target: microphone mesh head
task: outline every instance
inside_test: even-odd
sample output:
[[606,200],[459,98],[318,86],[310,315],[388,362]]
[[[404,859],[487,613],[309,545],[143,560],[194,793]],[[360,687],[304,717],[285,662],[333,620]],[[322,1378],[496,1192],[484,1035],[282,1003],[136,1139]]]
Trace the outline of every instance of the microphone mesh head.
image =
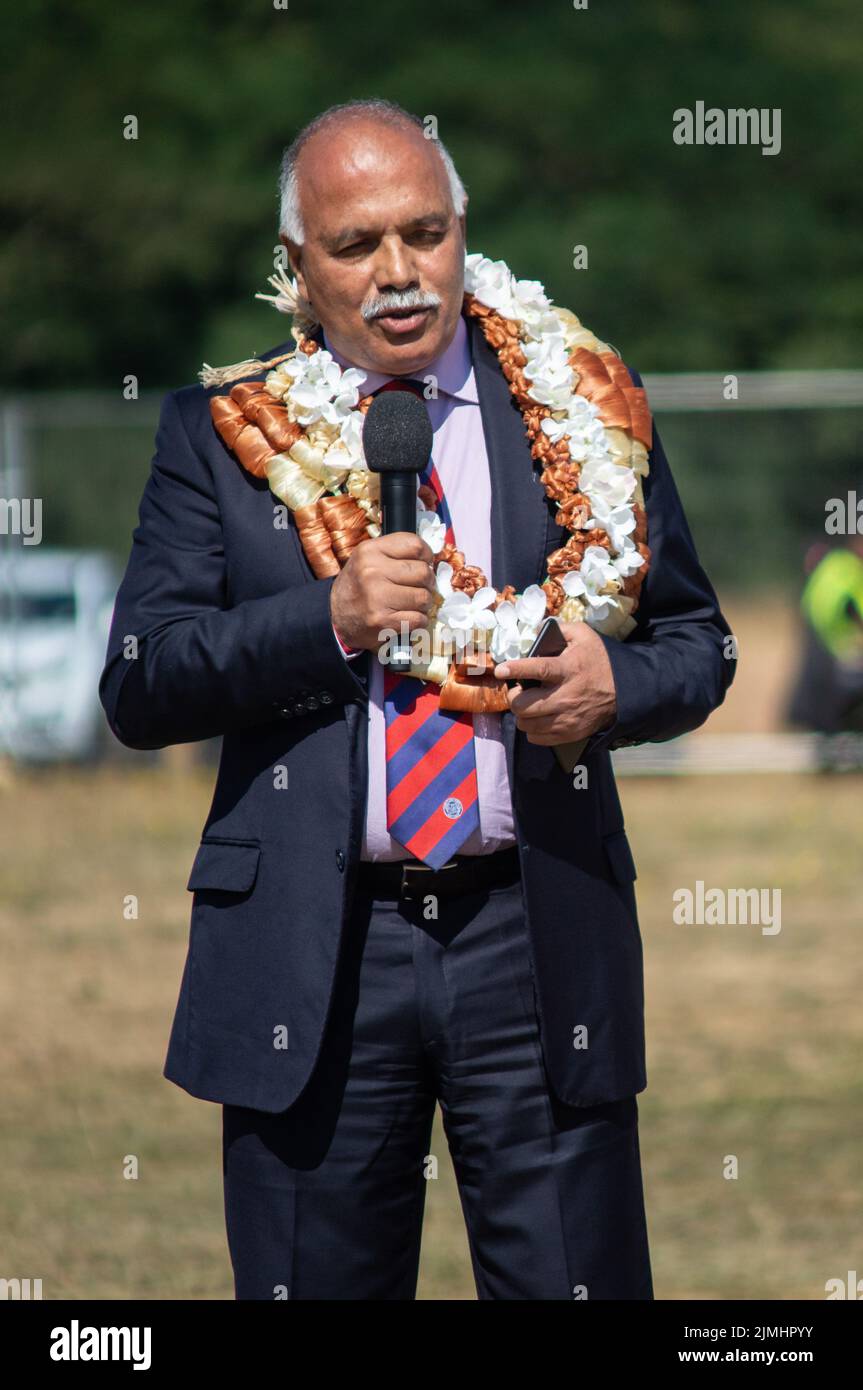
[[380,473],[394,471],[419,473],[427,465],[432,452],[433,432],[427,407],[409,388],[403,390],[391,389],[375,397],[365,416],[362,433],[363,450],[369,469]]

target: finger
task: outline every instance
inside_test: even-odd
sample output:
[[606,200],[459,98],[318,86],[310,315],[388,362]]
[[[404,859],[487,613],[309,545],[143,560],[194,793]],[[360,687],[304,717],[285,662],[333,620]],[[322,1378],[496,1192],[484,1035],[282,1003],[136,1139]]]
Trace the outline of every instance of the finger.
[[394,613],[400,613],[406,610],[419,611],[427,617],[432,603],[432,594],[428,589],[424,588],[387,582],[382,592],[383,603],[387,609]]
[[379,547],[382,553],[395,558],[421,560],[431,565],[434,560],[434,555],[427,543],[414,533],[406,532],[395,532],[379,538]]
[[547,687],[542,689],[535,689],[521,690],[520,694],[510,702],[511,711],[519,718],[527,718],[533,720],[560,713],[556,697],[557,692],[556,687]]
[[427,589],[430,593],[434,591],[436,586],[432,569],[424,561],[416,560],[401,559],[392,561],[392,565],[388,566],[387,577],[389,581],[397,584]]
[[516,718],[516,727],[522,732],[528,734],[531,740],[535,737],[545,737],[554,738],[559,742],[561,738],[557,716],[539,716],[524,718],[520,716]]
[[533,657],[508,660],[496,666],[494,674],[497,679],[536,680],[546,683],[559,683],[566,674],[558,658],[552,657]]

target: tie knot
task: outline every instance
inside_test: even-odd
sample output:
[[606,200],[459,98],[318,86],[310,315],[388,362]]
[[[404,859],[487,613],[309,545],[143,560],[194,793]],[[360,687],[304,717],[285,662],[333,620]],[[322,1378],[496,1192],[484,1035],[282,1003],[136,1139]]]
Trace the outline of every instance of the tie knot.
[[398,390],[409,391],[418,396],[420,399],[424,399],[424,387],[423,383],[411,378],[394,378],[383,385],[376,391],[372,394],[375,396],[384,392]]

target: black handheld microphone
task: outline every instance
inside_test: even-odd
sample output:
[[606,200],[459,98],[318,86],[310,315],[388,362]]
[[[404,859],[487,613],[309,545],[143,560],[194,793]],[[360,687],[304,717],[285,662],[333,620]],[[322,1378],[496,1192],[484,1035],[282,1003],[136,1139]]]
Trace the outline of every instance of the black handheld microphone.
[[[382,533],[416,532],[417,475],[427,466],[432,452],[433,432],[427,409],[422,400],[409,388],[389,389],[374,398],[365,416],[362,435],[363,449],[369,470],[380,474]],[[394,673],[405,674],[411,666],[409,642],[402,642],[400,634],[390,664]]]

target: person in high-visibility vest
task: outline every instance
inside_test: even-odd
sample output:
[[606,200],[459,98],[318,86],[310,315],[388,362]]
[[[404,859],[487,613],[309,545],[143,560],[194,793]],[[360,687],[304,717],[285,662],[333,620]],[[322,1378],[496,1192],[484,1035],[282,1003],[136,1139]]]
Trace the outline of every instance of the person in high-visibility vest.
[[839,662],[858,664],[863,660],[863,555],[853,549],[841,547],[828,551],[809,576],[801,600],[803,613],[823,643]]
[[801,609],[805,624],[805,646],[799,674],[790,700],[788,714],[791,722],[824,733],[863,731],[863,539],[855,536],[845,545],[829,548],[816,562],[809,573],[801,599]]

